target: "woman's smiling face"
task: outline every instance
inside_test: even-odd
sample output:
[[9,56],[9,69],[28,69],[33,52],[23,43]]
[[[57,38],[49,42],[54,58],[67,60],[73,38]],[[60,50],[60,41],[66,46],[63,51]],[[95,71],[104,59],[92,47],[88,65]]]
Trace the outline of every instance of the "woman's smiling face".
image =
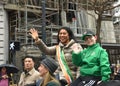
[[61,29],[59,33],[59,39],[62,44],[67,44],[70,40],[69,41],[69,36],[68,32],[64,29]]

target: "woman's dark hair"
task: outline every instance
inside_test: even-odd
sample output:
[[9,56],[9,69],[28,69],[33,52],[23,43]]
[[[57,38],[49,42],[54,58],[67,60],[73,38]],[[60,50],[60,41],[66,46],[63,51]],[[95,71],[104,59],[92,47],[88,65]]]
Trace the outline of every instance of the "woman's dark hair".
[[66,30],[67,31],[69,36],[69,40],[74,39],[75,41],[75,37],[72,31],[69,27],[62,27],[58,30],[57,39],[58,44],[60,42],[59,38],[59,34],[62,29]]

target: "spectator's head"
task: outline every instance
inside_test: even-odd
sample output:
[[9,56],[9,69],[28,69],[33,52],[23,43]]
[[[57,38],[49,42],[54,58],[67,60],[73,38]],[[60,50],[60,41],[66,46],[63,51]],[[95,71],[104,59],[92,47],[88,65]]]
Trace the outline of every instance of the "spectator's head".
[[1,69],[1,73],[5,74],[7,71],[6,67],[2,67]]
[[40,66],[39,65],[38,69],[40,73],[40,77],[41,75],[43,77],[48,71],[52,76],[53,74],[56,70],[58,67],[58,65],[54,59],[50,58],[45,58],[45,59],[41,61]]
[[25,56],[24,61],[24,70],[29,71],[33,69],[34,67],[34,57],[32,56]]

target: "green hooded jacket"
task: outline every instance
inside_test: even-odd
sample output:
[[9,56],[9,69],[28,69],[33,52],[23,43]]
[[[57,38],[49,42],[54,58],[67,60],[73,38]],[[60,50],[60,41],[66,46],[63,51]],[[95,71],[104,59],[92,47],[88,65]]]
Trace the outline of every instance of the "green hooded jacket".
[[80,72],[81,76],[100,76],[103,82],[104,81],[108,81],[110,77],[111,71],[109,62],[108,58],[108,54],[107,53],[99,44],[100,43],[96,43],[96,44],[91,45],[93,46],[87,46],[89,47],[85,49],[79,53],[72,52],[72,59],[73,63],[77,66],[80,66]]

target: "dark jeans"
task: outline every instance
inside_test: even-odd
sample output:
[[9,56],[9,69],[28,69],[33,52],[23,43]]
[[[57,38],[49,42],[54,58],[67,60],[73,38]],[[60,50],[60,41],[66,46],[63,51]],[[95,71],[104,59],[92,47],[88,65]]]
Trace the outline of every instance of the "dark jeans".
[[82,76],[78,77],[75,81],[72,81],[74,82],[69,85],[71,86],[96,86],[97,82],[101,80],[101,78],[100,77],[92,76]]
[[96,86],[120,86],[120,80],[111,80],[107,82],[102,82]]

